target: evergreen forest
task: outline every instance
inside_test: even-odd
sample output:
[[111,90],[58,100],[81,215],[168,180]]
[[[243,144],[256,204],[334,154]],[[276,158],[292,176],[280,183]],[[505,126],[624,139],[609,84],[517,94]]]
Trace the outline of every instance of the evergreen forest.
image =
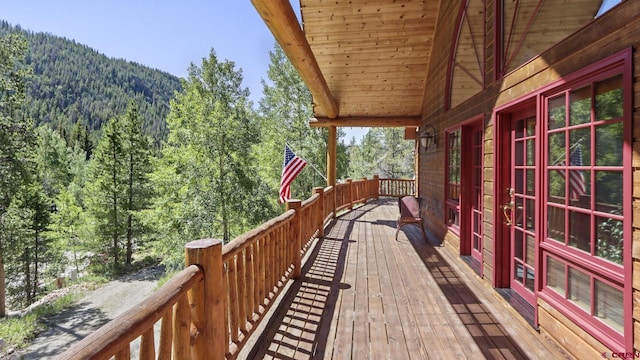
[[[109,278],[136,269],[137,264],[162,263],[168,270],[183,267],[184,243],[199,238],[218,238],[228,241],[281,213],[285,207],[277,202],[285,141],[310,164],[292,183],[292,197],[302,199],[309,197],[313,187],[325,185],[327,131],[308,127],[308,120],[312,115],[311,94],[278,45],[270,51],[270,65],[262,83],[262,94],[257,104],[251,101],[249,90],[242,86],[242,72],[233,61],[219,58],[213,48],[199,64],[190,64],[187,77],[180,79],[170,74],[120,59],[111,59],[88,47],[50,34],[29,32],[0,21],[0,317],[29,305],[54,289],[57,276],[71,279],[91,273]],[[360,143],[339,141],[337,178],[386,177],[413,178],[413,141],[403,140],[404,129],[371,129]]]

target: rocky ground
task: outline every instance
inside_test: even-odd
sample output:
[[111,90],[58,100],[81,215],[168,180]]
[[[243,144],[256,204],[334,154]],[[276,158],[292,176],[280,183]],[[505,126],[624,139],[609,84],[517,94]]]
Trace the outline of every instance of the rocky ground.
[[78,341],[149,296],[157,287],[157,282],[164,272],[162,267],[157,266],[141,270],[141,271],[110,282],[95,290],[87,292],[76,304],[60,313],[51,316],[46,319],[47,329],[37,335],[32,344],[28,347],[4,356],[2,360],[25,359],[50,359],[61,353],[74,343]]

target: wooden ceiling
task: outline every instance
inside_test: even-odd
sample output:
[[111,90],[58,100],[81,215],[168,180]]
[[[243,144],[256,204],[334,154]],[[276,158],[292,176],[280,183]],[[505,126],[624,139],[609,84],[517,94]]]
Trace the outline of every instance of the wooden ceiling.
[[287,0],[251,0],[309,87],[313,96],[315,121],[311,126],[415,126],[419,125],[428,67],[431,54],[440,0],[411,1],[405,0],[300,0],[303,25],[302,32]]

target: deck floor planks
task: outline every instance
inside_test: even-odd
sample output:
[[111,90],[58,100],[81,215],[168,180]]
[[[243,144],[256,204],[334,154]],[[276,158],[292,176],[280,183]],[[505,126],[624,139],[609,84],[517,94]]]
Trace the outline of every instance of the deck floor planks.
[[[328,343],[325,354],[333,354],[334,358],[339,359],[347,359],[351,358],[352,336],[345,336],[345,334],[353,334],[354,329],[355,299],[355,284],[357,260],[357,251],[353,251],[354,245],[351,241],[353,237],[351,233],[352,226],[347,226],[351,223],[345,219],[345,221],[339,220],[333,228],[328,237],[335,236],[335,239],[345,239],[342,243],[343,250],[345,254],[343,264],[345,267],[343,276],[339,281],[344,284],[346,284],[345,289],[341,290],[336,300],[336,314],[331,321],[332,330],[327,341]],[[337,229],[343,231],[333,231]]]
[[[402,290],[404,288],[394,289],[392,278],[399,278],[399,273],[390,268],[394,265],[388,263],[387,254],[390,251],[384,251],[385,245],[388,244],[392,247],[396,246],[388,236],[387,226],[381,226],[378,224],[374,229],[373,241],[375,247],[381,250],[376,262],[378,267],[380,285],[383,301],[384,322],[385,321],[389,351],[395,358],[412,359],[412,351],[418,356],[424,356],[424,352],[421,351],[419,337],[411,336],[416,324],[407,314],[406,297]],[[405,320],[408,325],[406,335],[402,325]],[[400,307],[399,302],[405,306]],[[400,294],[395,291],[403,292]]]
[[[282,302],[288,309],[278,310],[285,315],[272,320],[264,333],[255,343],[255,349],[248,358],[307,359],[448,359],[455,358],[528,359],[527,353],[518,346],[519,339],[512,339],[496,319],[504,316],[493,317],[475,294],[464,282],[470,280],[468,274],[457,276],[458,267],[449,265],[441,253],[444,249],[426,244],[418,228],[413,226],[405,226],[395,241],[396,200],[381,200],[368,204],[338,218],[328,231],[325,239],[319,240],[303,270],[303,278],[296,282]],[[526,339],[527,345],[546,340],[535,337]],[[492,300],[482,293],[479,299]]]

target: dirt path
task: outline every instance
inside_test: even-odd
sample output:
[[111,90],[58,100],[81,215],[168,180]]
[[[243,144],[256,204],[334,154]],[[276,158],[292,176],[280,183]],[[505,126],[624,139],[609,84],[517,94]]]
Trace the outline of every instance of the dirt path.
[[110,282],[103,286],[86,294],[73,306],[60,313],[48,318],[47,323],[48,329],[39,334],[30,346],[3,359],[48,359],[53,358],[65,350],[73,343],[78,341],[149,296],[156,288],[158,279],[162,276],[164,270],[160,267],[152,267]]

